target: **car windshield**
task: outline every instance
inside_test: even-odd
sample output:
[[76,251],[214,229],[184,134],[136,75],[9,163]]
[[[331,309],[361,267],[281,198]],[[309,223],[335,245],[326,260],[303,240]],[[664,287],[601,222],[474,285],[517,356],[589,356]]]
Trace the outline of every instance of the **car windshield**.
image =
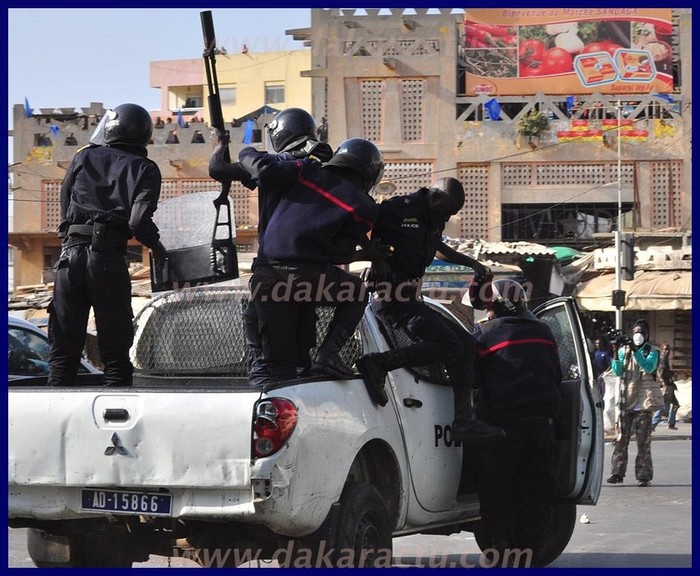
[[[8,374],[23,376],[36,376],[48,374],[49,370],[49,343],[46,336],[23,327],[9,325],[8,330]],[[78,373],[87,373],[87,369],[81,365]]]

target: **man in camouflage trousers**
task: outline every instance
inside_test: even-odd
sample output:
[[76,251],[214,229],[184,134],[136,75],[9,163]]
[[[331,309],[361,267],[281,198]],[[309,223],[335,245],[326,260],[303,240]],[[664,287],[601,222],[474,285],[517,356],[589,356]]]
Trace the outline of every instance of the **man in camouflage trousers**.
[[612,474],[606,481],[612,484],[618,484],[623,482],[627,467],[629,442],[633,431],[635,432],[638,451],[635,463],[635,476],[640,487],[648,487],[653,477],[653,466],[651,452],[652,418],[654,411],[663,407],[663,397],[659,386],[654,377],[659,361],[659,351],[649,343],[649,326],[646,320],[637,320],[634,326],[632,339],[627,339],[622,347],[613,346],[613,357],[611,367],[614,374],[621,377],[620,414],[617,424],[617,434],[611,459]]

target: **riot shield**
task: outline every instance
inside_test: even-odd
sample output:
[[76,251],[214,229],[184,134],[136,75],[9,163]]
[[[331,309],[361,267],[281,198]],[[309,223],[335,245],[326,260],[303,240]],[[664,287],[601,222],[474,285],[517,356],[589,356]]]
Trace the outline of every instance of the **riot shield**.
[[160,202],[153,218],[160,231],[161,241],[167,250],[167,265],[159,278],[151,256],[151,283],[152,293],[198,285],[210,284],[238,278],[239,274],[234,232],[235,228],[229,206],[216,207],[213,202],[219,195],[219,191],[210,191],[187,194]]

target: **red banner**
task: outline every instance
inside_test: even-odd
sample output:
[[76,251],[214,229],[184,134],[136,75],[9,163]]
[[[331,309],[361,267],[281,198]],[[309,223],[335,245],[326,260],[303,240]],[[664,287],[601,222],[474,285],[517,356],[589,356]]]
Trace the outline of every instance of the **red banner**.
[[466,73],[466,94],[470,96],[481,94],[500,95],[528,95],[536,93],[577,95],[597,92],[609,94],[673,93],[671,34],[672,30],[672,9],[602,8],[540,8],[535,9],[469,9],[465,10],[463,60]]

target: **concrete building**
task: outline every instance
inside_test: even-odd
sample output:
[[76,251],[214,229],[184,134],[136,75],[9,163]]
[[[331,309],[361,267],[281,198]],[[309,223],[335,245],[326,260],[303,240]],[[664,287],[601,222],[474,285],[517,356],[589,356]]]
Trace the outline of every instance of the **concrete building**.
[[[616,84],[575,91],[565,80],[542,77],[528,85],[531,89],[499,89],[510,81],[473,83],[475,57],[495,55],[518,62],[518,51],[472,50],[463,10],[391,9],[312,9],[311,28],[287,31],[294,39],[304,41],[308,49],[281,53],[218,54],[217,67],[225,120],[252,118],[259,111],[258,130],[272,117],[261,112],[295,105],[309,109],[317,120],[327,117],[331,145],[353,136],[367,137],[379,146],[385,158],[387,186],[375,193],[379,201],[385,195],[409,193],[441,176],[455,176],[463,182],[467,195],[466,205],[445,231],[451,236],[495,242],[532,242],[589,251],[611,245],[621,207],[623,230],[634,233],[642,248],[659,244],[676,250],[689,245],[692,234],[692,34],[690,9],[667,9],[669,59],[664,70],[668,90],[658,91],[653,84],[635,84],[632,89]],[[58,193],[63,175],[76,148],[63,145],[64,133],[74,130],[80,146],[87,143],[94,120],[105,112],[99,102],[80,110],[46,110],[25,119],[22,104],[14,105],[14,171],[15,219],[9,241],[16,248],[15,285],[40,283],[58,255]],[[207,88],[201,59],[151,63],[151,85],[161,89],[161,106],[153,114],[176,125],[178,109],[190,126],[177,128],[180,144],[166,144],[169,128],[157,129],[148,153],[160,166],[164,179],[162,199],[217,187],[206,175],[209,156]],[[643,9],[561,9],[551,9],[544,20],[580,20],[589,26],[611,19],[650,21]],[[256,223],[255,195],[235,182],[231,194],[237,226],[252,228]],[[680,320],[661,314],[651,319],[669,335]],[[243,128],[232,126],[231,154],[234,158],[242,144]],[[544,126],[534,136],[527,125],[532,117],[543,116]],[[205,131],[207,145],[189,143],[196,129]],[[518,24],[519,11],[505,10],[498,16]],[[531,25],[539,11],[531,10],[523,21]],[[133,246],[135,260],[142,257],[138,244]],[[630,25],[627,32],[644,29],[642,25]],[[630,43],[624,53],[640,52]],[[58,138],[49,128],[58,125]]]

